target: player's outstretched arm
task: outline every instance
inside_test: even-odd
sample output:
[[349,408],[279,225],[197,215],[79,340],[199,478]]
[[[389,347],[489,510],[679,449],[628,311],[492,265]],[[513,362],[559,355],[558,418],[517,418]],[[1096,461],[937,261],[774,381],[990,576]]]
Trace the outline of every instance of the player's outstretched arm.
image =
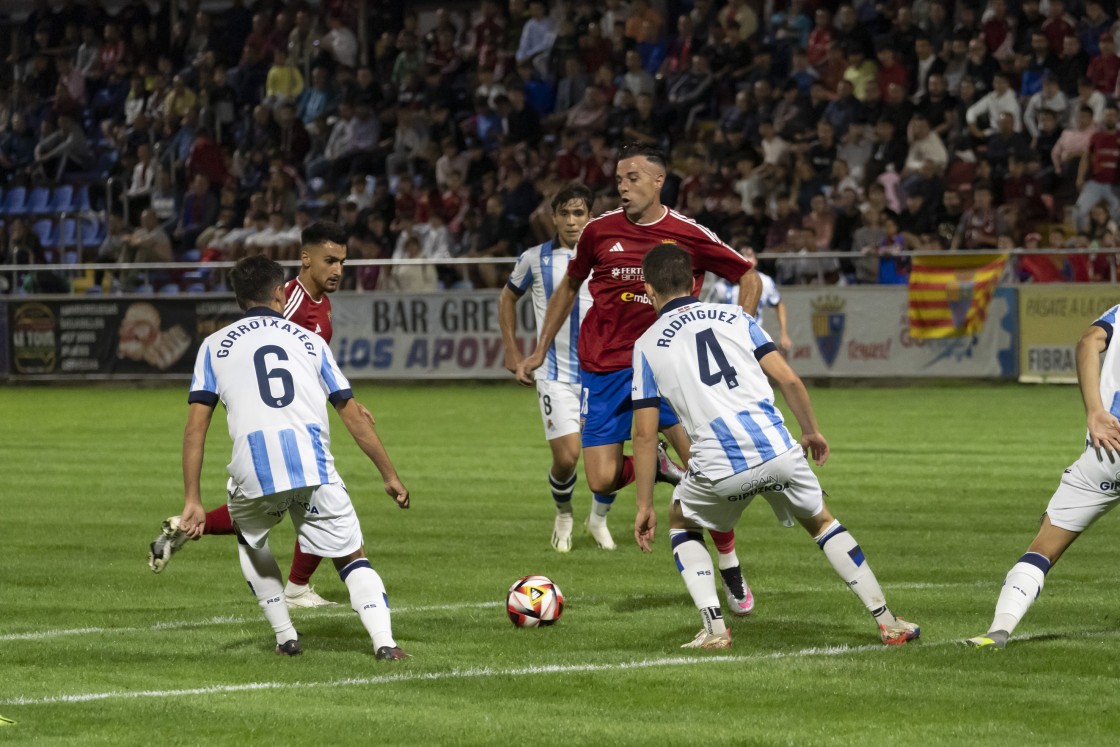
[[1090,442],[1095,449],[1103,448],[1115,454],[1120,454],[1120,421],[1104,406],[1100,392],[1100,354],[1107,348],[1107,333],[1103,328],[1093,325],[1081,336],[1076,349],[1076,357],[1079,383],[1087,417],[1087,423]]
[[564,282],[558,284],[553,295],[548,304],[544,321],[540,326],[537,346],[531,355],[521,361],[517,368],[517,378],[525,385],[533,385],[533,372],[543,364],[548,348],[570,313],[581,284],[565,274]]
[[780,354],[770,351],[759,361],[762,369],[778,387],[797,420],[802,432],[800,442],[807,455],[811,455],[818,467],[826,462],[829,454],[829,447],[817,424],[808,393],[801,379]]
[[200,491],[201,473],[204,457],[205,441],[207,432],[212,419],[213,407],[196,402],[189,405],[187,424],[184,431],[182,457],[184,488],[184,506],[180,520],[180,529],[193,539],[202,535],[205,524],[205,511],[202,504]]
[[498,317],[505,354],[504,366],[511,373],[517,375],[518,366],[523,359],[516,337],[516,304],[518,299],[516,295],[507,285],[500,293]]
[[788,325],[787,310],[783,301],[779,301],[775,307],[777,317],[779,325],[779,337],[778,346],[785,356],[789,354],[792,348],[792,341],[788,334]]
[[383,480],[385,491],[403,510],[410,507],[410,497],[407,489],[400,480],[383,444],[375,430],[372,415],[354,399],[346,399],[335,406],[345,426],[363,452],[376,466]]
[[635,410],[634,415],[635,431],[633,441],[637,514],[635,519],[634,532],[636,542],[643,552],[651,552],[656,528],[656,515],[653,504],[656,473],[659,418],[659,407],[645,407]]
[[738,282],[739,290],[739,302],[742,309],[753,318],[757,314],[762,292],[762,282],[756,269],[752,267],[740,277]]

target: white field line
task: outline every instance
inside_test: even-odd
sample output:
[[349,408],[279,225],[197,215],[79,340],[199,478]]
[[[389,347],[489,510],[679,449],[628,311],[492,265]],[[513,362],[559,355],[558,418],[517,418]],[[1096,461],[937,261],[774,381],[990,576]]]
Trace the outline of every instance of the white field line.
[[[516,677],[555,674],[617,672],[667,667],[713,664],[737,664],[775,660],[835,656],[888,651],[893,649],[879,644],[855,646],[813,647],[793,651],[756,654],[666,657],[605,664],[601,663],[563,664],[502,669],[486,667],[422,673],[388,675],[309,682],[256,682],[167,690],[117,691],[67,694],[35,698],[19,697],[0,701],[0,706],[25,706],[115,700],[170,698],[251,691],[346,687],[372,685],[389,685],[423,681],[456,680],[496,677]],[[1058,634],[1068,638],[1110,638],[1120,636],[1120,631]],[[922,649],[962,644],[954,640],[915,645]],[[1040,633],[1015,637],[1016,641],[1049,637],[1055,634]],[[992,655],[991,652],[977,652],[973,655]]]
[[[252,624],[261,620],[259,615],[247,616],[218,616],[197,620],[179,620],[155,623],[151,625],[143,626],[64,628],[46,628],[34,631],[6,633],[0,633],[0,642],[45,640],[72,636],[114,634],[143,633],[154,631],[201,628],[226,625]],[[443,605],[409,606],[393,609],[393,615],[500,607],[501,601],[459,603]],[[998,581],[984,582],[910,583],[884,584],[886,590],[895,590],[990,586],[997,588]],[[310,613],[314,616],[351,615],[351,609],[344,603],[338,607],[317,609]],[[779,593],[802,593],[822,591],[834,585],[784,587],[774,592]],[[592,604],[604,601],[600,597],[575,600],[587,604]],[[307,615],[307,611],[296,611],[296,617]],[[687,601],[682,595],[682,602]]]

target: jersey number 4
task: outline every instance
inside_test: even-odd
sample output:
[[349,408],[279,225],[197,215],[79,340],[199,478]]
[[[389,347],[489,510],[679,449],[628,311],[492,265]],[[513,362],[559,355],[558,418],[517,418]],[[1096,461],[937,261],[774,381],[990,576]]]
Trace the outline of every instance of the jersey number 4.
[[[294,400],[295,392],[294,382],[291,374],[287,369],[277,365],[269,370],[267,356],[274,355],[278,361],[288,361],[288,355],[282,347],[271,345],[259,348],[254,356],[254,364],[257,378],[258,388],[262,401],[271,408],[284,408]],[[280,393],[274,393],[273,387],[274,383],[279,385]]]
[[[725,380],[728,389],[735,389],[738,385],[736,369],[731,366],[713,331],[710,327],[696,334],[697,354],[700,378],[703,383],[709,386],[713,386]],[[712,367],[713,361],[715,365],[714,371]]]

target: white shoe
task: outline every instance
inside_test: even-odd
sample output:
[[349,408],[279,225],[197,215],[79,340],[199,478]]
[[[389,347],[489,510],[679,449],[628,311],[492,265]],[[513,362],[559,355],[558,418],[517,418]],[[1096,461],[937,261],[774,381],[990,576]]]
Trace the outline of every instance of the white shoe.
[[603,523],[592,526],[590,516],[585,522],[585,528],[601,549],[606,550],[616,550],[616,545],[604,520]]
[[657,466],[656,481],[667,483],[674,486],[680,483],[685,475],[685,470],[675,463],[669,456],[667,447],[665,441],[659,440],[657,450]]
[[558,552],[563,553],[568,553],[571,549],[571,541],[574,518],[571,512],[558,512],[555,518],[551,542],[552,547]]
[[731,638],[729,630],[725,630],[723,634],[717,635],[708,633],[707,629],[702,628],[692,641],[682,645],[681,648],[692,648],[712,650],[717,649],[729,649],[731,646]]
[[896,623],[889,625],[879,625],[882,642],[886,645],[901,645],[911,641],[916,640],[920,637],[920,627],[916,623],[910,622],[901,618],[896,618]]
[[738,616],[749,616],[753,611],[755,604],[753,594],[741,571],[741,565],[730,569],[720,569],[720,573],[723,588],[728,605],[733,615]]
[[173,554],[177,552],[188,539],[187,535],[180,530],[180,516],[173,516],[163,521],[160,533],[150,545],[148,563],[151,570],[155,573],[160,573],[169,562]]
[[289,609],[300,608],[312,608],[338,606],[338,603],[325,599],[318,595],[310,585],[300,586],[288,582],[284,590],[285,600]]

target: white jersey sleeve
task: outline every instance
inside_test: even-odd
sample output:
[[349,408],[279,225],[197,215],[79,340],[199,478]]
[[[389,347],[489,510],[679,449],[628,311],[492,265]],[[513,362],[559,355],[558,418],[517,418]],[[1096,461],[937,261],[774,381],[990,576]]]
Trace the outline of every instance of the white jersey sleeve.
[[1120,346],[1115,346],[1111,344],[1114,340],[1114,332],[1120,310],[1120,305],[1112,307],[1093,322],[1093,326],[1101,327],[1106,333],[1106,349],[1101,363],[1100,384],[1100,392],[1103,404],[1115,417],[1120,417],[1120,350]]
[[221,400],[227,411],[227,422],[233,449],[228,469],[232,483],[250,497],[273,494],[297,488],[340,482],[331,453],[327,401],[336,404],[352,397],[349,382],[339,368],[327,344],[318,336],[271,310],[253,309],[245,318],[210,335],[199,349],[188,402],[215,406]]
[[710,479],[719,480],[766,462],[796,445],[774,403],[774,394],[759,361],[777,348],[759,324],[740,309],[730,308],[725,304],[703,304],[689,297],[667,303],[658,319],[635,344],[634,361],[633,407],[654,406],[664,399],[672,406],[693,443],[691,470]]

